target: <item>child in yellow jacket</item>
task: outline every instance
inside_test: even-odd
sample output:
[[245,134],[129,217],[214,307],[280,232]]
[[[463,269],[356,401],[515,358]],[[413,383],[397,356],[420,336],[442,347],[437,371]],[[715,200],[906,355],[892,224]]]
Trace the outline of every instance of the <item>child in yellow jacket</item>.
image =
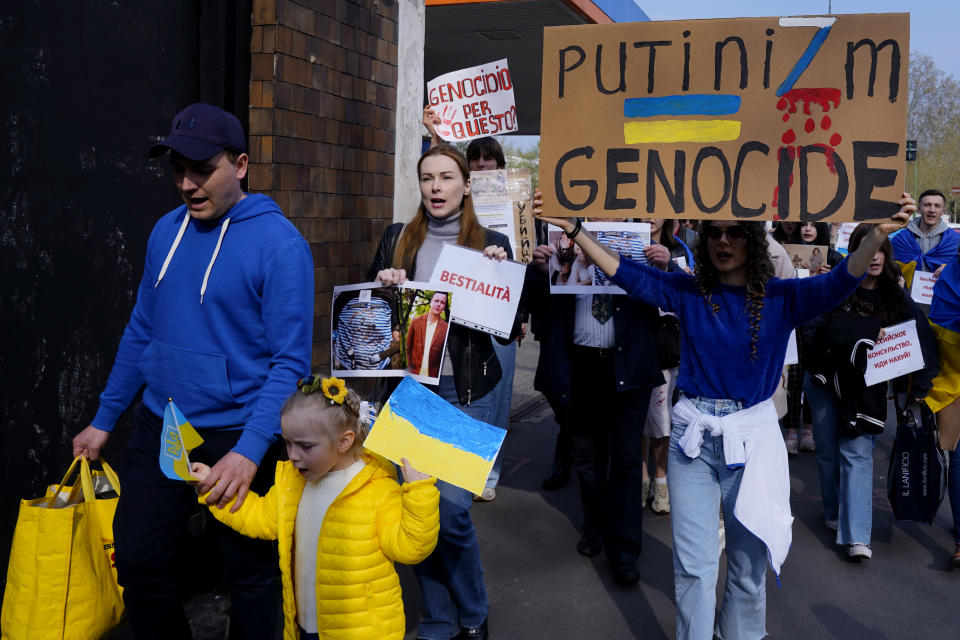
[[[393,563],[416,564],[428,557],[436,545],[439,528],[439,496],[435,479],[417,471],[404,459],[404,484],[399,486],[393,464],[360,449],[368,427],[361,418],[360,398],[339,379],[316,376],[301,381],[282,409],[281,426],[289,460],[277,464],[275,484],[263,498],[249,492],[239,509],[231,513],[232,504],[211,510],[216,518],[246,536],[278,541],[283,594],[284,640],[337,639],[364,640],[402,639],[406,630],[399,580]],[[201,482],[211,469],[197,462],[190,469]]]

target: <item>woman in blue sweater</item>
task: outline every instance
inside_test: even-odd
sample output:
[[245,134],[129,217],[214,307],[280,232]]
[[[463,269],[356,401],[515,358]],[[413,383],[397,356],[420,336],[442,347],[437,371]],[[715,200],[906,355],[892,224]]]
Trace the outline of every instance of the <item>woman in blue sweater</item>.
[[[678,639],[761,638],[765,636],[765,571],[768,560],[777,574],[790,546],[789,472],[771,397],[779,381],[790,331],[836,305],[856,288],[881,243],[892,232],[904,226],[916,204],[905,193],[900,210],[888,223],[876,225],[847,261],[823,276],[788,280],[773,279],[763,222],[705,221],[695,249],[696,274],[660,271],[610,253],[573,218],[543,219],[562,228],[613,281],[641,301],[678,314],[683,336],[677,388],[684,394],[675,407],[669,457]],[[714,624],[715,592],[719,564],[718,513],[722,506],[726,527],[727,579],[719,619]],[[542,216],[542,199],[534,202],[534,215]]]

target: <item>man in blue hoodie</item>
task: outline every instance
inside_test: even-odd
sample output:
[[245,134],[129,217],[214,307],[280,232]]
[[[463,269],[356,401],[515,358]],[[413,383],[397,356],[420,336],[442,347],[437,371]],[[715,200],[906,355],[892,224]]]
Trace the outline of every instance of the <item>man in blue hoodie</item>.
[[[194,103],[175,117],[168,137],[150,150],[153,158],[170,151],[170,162],[183,204],[159,219],[150,236],[138,296],[94,420],[73,439],[74,454],[97,459],[117,420],[143,388],[143,397],[134,412],[134,426],[119,471],[123,486],[114,522],[117,570],[131,624],[137,638],[190,638],[190,632],[177,589],[177,576],[185,573],[175,551],[197,501],[193,486],[166,478],[158,465],[164,407],[171,398],[205,440],[190,456],[213,467],[201,490],[213,489],[208,501],[223,507],[236,495],[235,512],[251,487],[262,492],[272,483],[280,425],[280,408],[299,378],[310,372],[314,289],[312,255],[306,242],[269,196],[245,193],[240,186],[248,167],[244,132],[237,118],[215,106]],[[275,548],[264,542],[248,540],[216,524],[231,596],[231,638],[273,638],[277,629],[280,595]]]

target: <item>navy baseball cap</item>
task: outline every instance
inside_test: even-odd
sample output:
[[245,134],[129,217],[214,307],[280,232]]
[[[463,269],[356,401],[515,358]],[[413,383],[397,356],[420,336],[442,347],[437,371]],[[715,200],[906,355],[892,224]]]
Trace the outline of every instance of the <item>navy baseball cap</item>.
[[235,116],[216,106],[203,103],[196,103],[187,107],[174,117],[168,137],[150,148],[149,157],[157,157],[171,149],[191,160],[200,161],[210,158],[225,149],[246,153],[246,140],[241,124]]

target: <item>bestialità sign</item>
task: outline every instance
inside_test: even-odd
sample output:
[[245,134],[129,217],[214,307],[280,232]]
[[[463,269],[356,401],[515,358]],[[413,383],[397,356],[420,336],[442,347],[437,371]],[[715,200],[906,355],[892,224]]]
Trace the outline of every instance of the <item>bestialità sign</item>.
[[909,14],[865,14],[821,17],[724,19],[551,27],[544,32],[540,182],[547,215],[610,217],[636,216],[830,221],[883,219],[895,212],[904,187],[902,146],[906,136]]

